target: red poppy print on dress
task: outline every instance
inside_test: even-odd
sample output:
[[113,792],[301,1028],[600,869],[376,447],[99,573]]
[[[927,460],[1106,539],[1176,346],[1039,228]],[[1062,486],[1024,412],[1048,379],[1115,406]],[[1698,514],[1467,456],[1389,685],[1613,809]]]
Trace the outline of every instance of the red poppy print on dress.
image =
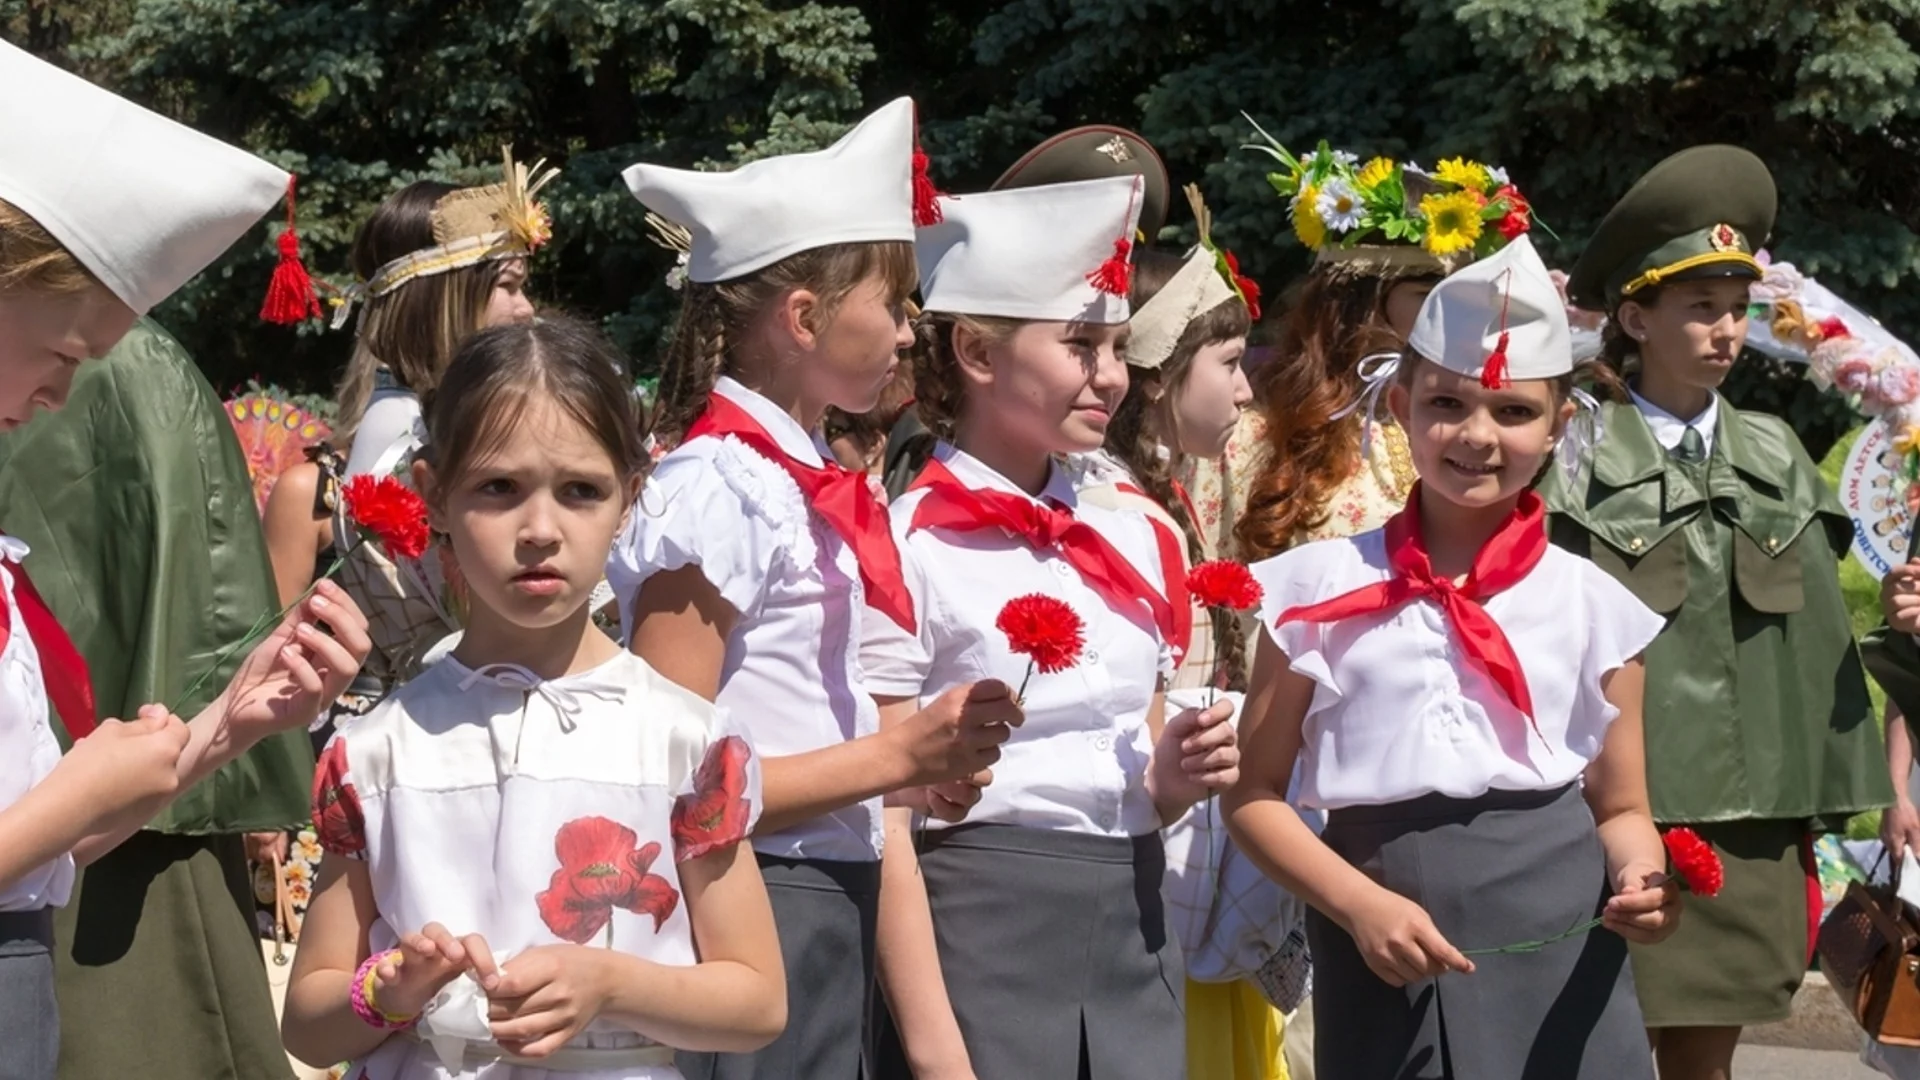
[[676,848],[676,861],[685,862],[738,842],[746,835],[750,807],[745,796],[747,768],[752,752],[745,740],[739,736],[726,736],[711,746],[696,773],[693,791],[676,799],[672,814],[672,833]]
[[316,766],[312,800],[312,809],[315,832],[325,851],[351,857],[363,856],[366,847],[364,817],[357,795],[351,783],[347,781],[347,759],[345,741],[336,738],[326,746]]
[[659,843],[650,843],[636,850],[637,834],[630,828],[603,817],[586,817],[567,822],[556,834],[555,849],[560,865],[550,880],[549,888],[536,896],[536,904],[544,922],[555,935],[574,944],[584,944],[605,928],[611,945],[611,917],[615,907],[654,916],[656,933],[677,906],[678,893],[666,879],[647,872],[660,850]]

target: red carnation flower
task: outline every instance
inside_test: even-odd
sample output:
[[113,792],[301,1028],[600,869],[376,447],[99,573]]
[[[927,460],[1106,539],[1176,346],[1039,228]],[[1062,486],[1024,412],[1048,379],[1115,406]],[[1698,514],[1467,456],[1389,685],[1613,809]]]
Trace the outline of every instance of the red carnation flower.
[[362,534],[378,542],[391,557],[418,559],[426,552],[430,536],[425,503],[417,493],[392,476],[375,477],[363,474],[348,480],[343,492],[349,515]]
[[1663,840],[1674,868],[1690,892],[1703,897],[1712,897],[1718,894],[1724,882],[1724,870],[1721,860],[1710,844],[1691,828],[1679,827],[1664,833]]
[[1531,205],[1513,185],[1508,184],[1495,191],[1495,199],[1504,201],[1507,211],[1495,227],[1510,242],[1531,229]]
[[1034,668],[1044,675],[1069,669],[1077,663],[1084,644],[1084,625],[1080,617],[1063,601],[1040,594],[1030,594],[1006,602],[996,620],[996,627],[1006,634],[1011,651],[1029,658]]
[[1193,567],[1186,579],[1187,590],[1202,606],[1222,608],[1237,611],[1249,610],[1259,604],[1263,596],[1263,590],[1245,565],[1231,560],[1222,559],[1203,562]]
[[1841,318],[1831,316],[1817,322],[1815,326],[1819,333],[1821,341],[1845,338],[1852,336]]
[[1241,273],[1237,258],[1232,252],[1222,249],[1222,254],[1233,282],[1248,310],[1250,319],[1257,323],[1262,314],[1259,303],[1261,293],[1260,286],[1252,279]]

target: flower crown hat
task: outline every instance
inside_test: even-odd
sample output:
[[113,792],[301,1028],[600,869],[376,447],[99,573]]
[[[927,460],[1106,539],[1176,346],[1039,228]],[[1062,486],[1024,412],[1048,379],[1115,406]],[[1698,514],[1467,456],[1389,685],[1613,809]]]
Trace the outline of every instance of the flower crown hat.
[[560,173],[539,160],[530,166],[513,159],[510,147],[502,147],[503,180],[488,186],[456,189],[437,200],[429,214],[435,245],[402,255],[377,269],[368,281],[351,286],[335,298],[334,329],[345,324],[354,303],[389,295],[410,281],[487,262],[528,257],[552,238],[551,218],[544,203],[537,200],[538,193]]
[[1288,202],[1296,238],[1316,255],[1316,263],[1340,266],[1362,275],[1405,271],[1448,274],[1475,259],[1492,255],[1532,229],[1532,206],[1501,169],[1462,158],[1445,159],[1432,171],[1378,156],[1363,163],[1356,154],[1332,149],[1323,140],[1315,150],[1297,156],[1248,117],[1260,140],[1244,147],[1270,155],[1281,167],[1267,175],[1268,183]]

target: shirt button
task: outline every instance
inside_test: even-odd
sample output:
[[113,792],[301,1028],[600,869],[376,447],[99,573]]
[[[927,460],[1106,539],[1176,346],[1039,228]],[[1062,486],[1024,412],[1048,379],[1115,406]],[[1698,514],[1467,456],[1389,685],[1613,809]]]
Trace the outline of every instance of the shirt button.
[[1644,540],[1640,537],[1633,537],[1629,542],[1629,547],[1631,551],[1640,551],[1644,545]]
[[1094,741],[1094,745],[1097,750],[1103,752],[1110,750],[1112,746],[1112,741],[1110,737],[1104,734],[1097,737]]
[[1096,664],[1100,661],[1100,657],[1097,651],[1090,650],[1084,655],[1085,662]]
[[1071,567],[1062,561],[1054,560],[1050,564],[1053,571],[1057,576],[1066,577],[1072,573]]

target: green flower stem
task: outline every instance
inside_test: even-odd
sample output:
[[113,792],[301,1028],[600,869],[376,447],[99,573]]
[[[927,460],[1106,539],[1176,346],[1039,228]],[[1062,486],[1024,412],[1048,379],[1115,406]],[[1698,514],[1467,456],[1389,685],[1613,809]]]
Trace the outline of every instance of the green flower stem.
[[1462,954],[1467,956],[1505,954],[1522,954],[1539,952],[1549,945],[1577,936],[1582,935],[1603,924],[1603,918],[1593,919],[1577,923],[1561,933],[1545,939],[1517,943],[1499,947],[1461,950]]
[[311,597],[321,582],[330,579],[341,569],[346,559],[363,541],[359,541],[337,557],[325,572],[319,576],[290,604],[277,611],[258,620],[242,638],[222,650],[207,669],[183,692],[169,711],[176,715],[205,685],[214,674],[222,669],[241,650],[252,646],[269,631],[276,626],[292,611]]

